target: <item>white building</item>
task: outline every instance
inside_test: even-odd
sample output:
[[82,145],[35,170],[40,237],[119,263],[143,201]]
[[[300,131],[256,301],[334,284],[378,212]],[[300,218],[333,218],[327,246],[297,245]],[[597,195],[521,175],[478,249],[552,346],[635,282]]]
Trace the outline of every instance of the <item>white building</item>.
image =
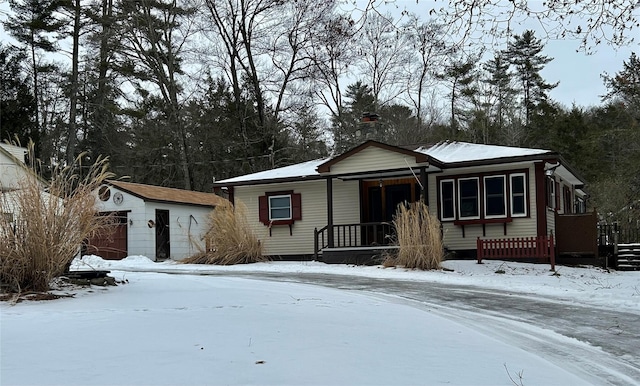
[[202,237],[208,228],[209,215],[216,205],[220,204],[224,199],[214,194],[117,181],[109,181],[96,191],[99,212],[105,214],[116,214],[118,219],[114,233],[109,236],[97,237],[89,241],[85,254],[95,254],[107,259],[121,259],[129,255],[143,255],[153,260],[162,260],[170,258],[176,260],[184,259],[200,251],[203,246]]

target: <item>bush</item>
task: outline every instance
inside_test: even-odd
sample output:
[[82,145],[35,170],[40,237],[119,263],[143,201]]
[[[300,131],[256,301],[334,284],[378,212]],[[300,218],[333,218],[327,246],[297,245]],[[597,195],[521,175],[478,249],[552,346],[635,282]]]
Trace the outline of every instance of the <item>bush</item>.
[[422,202],[416,202],[408,205],[400,205],[393,222],[396,232],[395,236],[398,247],[398,252],[396,256],[390,257],[382,264],[388,266],[400,265],[412,269],[419,269],[424,270],[441,268],[439,267],[443,257],[443,246],[440,227],[440,223],[436,217],[428,212],[428,207]]
[[205,250],[195,255],[181,261],[182,263],[228,265],[241,264],[268,261],[263,255],[263,250],[260,240],[256,237],[246,219],[246,206],[241,202],[236,202],[235,208],[230,202],[226,201],[214,208],[209,217],[209,228],[204,236]]
[[[51,280],[65,273],[74,257],[79,253],[83,241],[106,227],[111,219],[107,216],[97,216],[95,210],[95,197],[92,191],[111,175],[106,172],[106,159],[98,160],[83,177],[75,173],[81,166],[79,156],[74,163],[68,167],[54,169],[50,181],[46,182],[33,172],[20,182],[17,189],[10,192],[2,193],[0,199],[0,212],[4,214],[0,219],[0,280],[11,292],[34,291],[47,291]],[[31,146],[30,155],[34,155]]]

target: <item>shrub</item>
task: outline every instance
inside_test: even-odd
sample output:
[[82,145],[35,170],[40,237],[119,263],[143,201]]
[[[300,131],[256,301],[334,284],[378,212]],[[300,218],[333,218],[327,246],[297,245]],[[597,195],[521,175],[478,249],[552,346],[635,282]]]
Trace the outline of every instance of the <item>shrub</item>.
[[259,262],[269,260],[263,256],[263,250],[260,240],[256,237],[246,219],[246,207],[243,203],[238,201],[235,206],[227,201],[215,207],[209,216],[209,228],[203,237],[206,246],[202,252],[181,261],[183,263],[229,265]]
[[[82,177],[75,172],[82,169],[79,156],[73,164],[67,167],[54,168],[51,179],[46,182],[35,173],[31,173],[19,183],[17,189],[0,194],[0,210],[3,214],[0,220],[0,280],[11,292],[34,291],[48,291],[50,280],[65,273],[72,260],[79,252],[84,240],[106,227],[111,219],[107,216],[95,216],[95,197],[92,191],[111,175],[106,172],[106,159],[98,160]],[[32,146],[29,155],[33,155]]]
[[412,269],[419,269],[424,270],[441,268],[439,267],[443,257],[443,246],[440,227],[440,223],[436,217],[428,212],[428,207],[422,202],[417,202],[407,205],[400,205],[393,222],[396,231],[395,240],[399,248],[396,256],[390,257],[383,263],[385,266],[400,265]]

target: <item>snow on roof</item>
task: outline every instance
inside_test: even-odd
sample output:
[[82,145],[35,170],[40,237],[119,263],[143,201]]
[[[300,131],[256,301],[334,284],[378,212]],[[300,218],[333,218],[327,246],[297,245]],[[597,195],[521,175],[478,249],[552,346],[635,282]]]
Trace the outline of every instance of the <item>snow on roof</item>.
[[549,150],[490,145],[451,141],[444,141],[430,147],[429,148],[421,147],[414,151],[426,154],[445,163],[453,163],[477,161],[505,158],[529,156],[551,153]]
[[304,162],[292,165],[274,169],[240,176],[220,181],[217,184],[226,183],[234,183],[250,181],[264,180],[281,179],[314,176],[320,175],[316,170],[319,165],[330,159],[331,158],[323,158]]
[[[552,152],[548,150],[491,145],[477,144],[453,141],[445,141],[430,147],[419,147],[413,151],[425,154],[446,164],[473,161],[480,161],[504,158],[518,157],[547,154]],[[333,157],[319,159],[274,169],[240,176],[223,180],[217,182],[216,185],[233,184],[254,181],[274,180],[292,178],[302,178],[312,176],[318,176],[317,167]]]

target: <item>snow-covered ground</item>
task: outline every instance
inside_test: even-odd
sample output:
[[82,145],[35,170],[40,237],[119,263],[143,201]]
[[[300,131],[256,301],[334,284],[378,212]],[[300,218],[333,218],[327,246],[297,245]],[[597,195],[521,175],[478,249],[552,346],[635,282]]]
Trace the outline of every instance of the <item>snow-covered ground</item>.
[[129,283],[109,288],[94,287],[76,292],[74,298],[0,305],[0,384],[78,385],[101,384],[117,385],[126,384],[216,385],[221,384],[366,384],[537,385],[570,385],[599,384],[597,380],[491,336],[430,311],[428,307],[418,307],[396,298],[296,283],[245,279],[233,275],[270,272],[289,273],[320,273],[470,285],[624,310],[640,316],[640,272],[607,272],[597,268],[558,267],[556,276],[549,272],[549,266],[488,261],[480,266],[472,261],[446,261],[444,266],[454,271],[423,272],[389,268],[334,265],[312,262],[277,262],[225,267],[176,264],[172,262],[155,263],[144,257],[132,256],[120,261],[107,261],[90,256],[74,262],[73,269],[109,269],[112,276]]

